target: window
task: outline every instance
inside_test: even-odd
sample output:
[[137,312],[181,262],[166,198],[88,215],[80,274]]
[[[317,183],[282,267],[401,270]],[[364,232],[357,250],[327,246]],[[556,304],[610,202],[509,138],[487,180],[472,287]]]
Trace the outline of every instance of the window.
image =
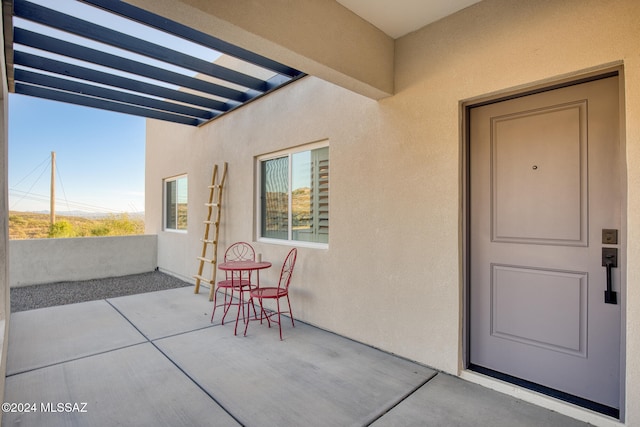
[[272,239],[301,242],[309,242],[313,244],[328,244],[329,226],[329,147],[324,143],[276,154],[277,155],[259,158],[259,183],[260,193],[259,214],[259,238]]
[[164,196],[165,202],[165,230],[174,230],[187,231],[187,213],[188,189],[187,176],[184,175],[164,180],[164,186],[165,192]]

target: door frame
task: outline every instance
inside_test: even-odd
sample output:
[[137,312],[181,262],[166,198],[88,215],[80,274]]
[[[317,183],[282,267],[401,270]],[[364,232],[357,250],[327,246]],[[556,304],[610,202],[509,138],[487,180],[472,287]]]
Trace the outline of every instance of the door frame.
[[[472,108],[535,94],[617,75],[619,95],[619,115],[620,155],[618,160],[620,169],[621,209],[621,227],[619,237],[623,250],[620,257],[623,268],[620,269],[621,286],[620,293],[621,314],[620,383],[620,409],[619,420],[624,423],[626,402],[625,384],[626,376],[626,338],[627,324],[626,320],[627,300],[627,191],[626,142],[624,83],[624,67],[622,61],[544,80],[467,99],[459,102],[460,126],[460,179],[461,227],[460,231],[462,295],[462,330],[460,338],[460,354],[459,373],[469,372],[470,358],[470,290],[471,283],[470,270],[470,243],[471,239],[470,226],[470,112]],[[509,387],[527,389],[525,385],[509,383]],[[493,383],[504,383],[501,379],[493,377],[488,380]],[[527,393],[517,395],[526,400]],[[561,407],[569,405],[565,402],[559,401]],[[540,400],[536,398],[534,403],[540,404]],[[553,405],[557,411],[557,405]]]

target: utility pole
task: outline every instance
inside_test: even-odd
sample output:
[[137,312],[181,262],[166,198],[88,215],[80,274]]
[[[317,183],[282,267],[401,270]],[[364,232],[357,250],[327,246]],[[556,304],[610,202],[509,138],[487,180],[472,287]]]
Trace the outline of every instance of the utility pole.
[[55,159],[56,153],[52,151],[51,154],[51,178],[50,201],[50,221],[51,225],[55,225]]

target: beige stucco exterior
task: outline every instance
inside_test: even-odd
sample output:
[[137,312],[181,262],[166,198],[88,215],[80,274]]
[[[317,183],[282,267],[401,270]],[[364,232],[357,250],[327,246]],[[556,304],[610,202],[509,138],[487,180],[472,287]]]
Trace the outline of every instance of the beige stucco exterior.
[[10,278],[10,287],[19,287],[39,284],[69,281],[78,281],[122,276],[149,272],[157,268],[157,235],[138,235],[134,236],[112,236],[51,239],[31,239],[11,240],[8,245],[11,255],[9,264]]
[[[316,74],[296,63],[290,47],[277,31],[271,41],[283,43],[280,58],[294,59],[289,64],[312,75],[198,129],[153,121],[147,122],[146,189],[147,233],[158,233],[158,265],[164,270],[189,279],[195,272],[200,251],[208,183],[213,165],[229,162],[229,173],[223,201],[221,251],[230,243],[241,240],[252,242],[264,259],[280,263],[289,247],[255,242],[255,158],[259,155],[315,141],[329,140],[331,165],[331,225],[329,249],[301,248],[292,287],[292,304],[299,319],[455,375],[463,374],[464,285],[463,274],[463,103],[490,96],[545,84],[613,66],[622,67],[624,127],[621,132],[626,149],[627,231],[628,262],[622,267],[628,281],[623,303],[626,346],[626,405],[623,411],[626,425],[640,425],[640,278],[640,222],[640,3],[635,0],[540,0],[534,1],[486,0],[393,42],[394,95],[379,100],[343,83],[343,77]],[[187,234],[162,231],[162,179],[185,173],[189,179],[189,228]],[[196,0],[182,8],[158,1],[157,9],[145,0],[134,1],[147,9],[189,21],[188,11],[200,13],[192,19],[203,24],[216,8],[195,8]],[[571,414],[601,425],[613,424],[604,418],[567,410]],[[211,19],[233,21],[235,15],[227,11]],[[270,269],[260,279],[273,282],[278,269]],[[330,68],[333,59],[319,56],[318,61]],[[260,37],[270,38],[262,24]],[[260,16],[268,22],[278,14]],[[312,50],[303,53],[310,58],[318,54]],[[362,69],[371,65],[363,59]]]

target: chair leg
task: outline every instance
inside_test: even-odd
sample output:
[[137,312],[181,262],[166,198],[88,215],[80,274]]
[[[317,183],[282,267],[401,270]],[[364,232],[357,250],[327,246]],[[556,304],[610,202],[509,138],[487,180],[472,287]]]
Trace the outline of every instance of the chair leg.
[[229,310],[233,302],[233,298],[234,292],[233,288],[231,288],[231,294],[229,298],[229,302],[227,304],[227,298],[228,294],[226,288],[225,291],[225,299],[224,304],[225,308],[221,323],[223,325],[224,325],[224,321]]
[[243,320],[245,319],[244,308],[243,290],[241,286],[239,289],[239,302],[234,331],[234,335],[237,335],[237,328],[239,320],[240,314],[241,309],[242,311],[243,316]]
[[276,299],[277,303],[278,319],[279,332],[280,336],[280,340],[282,341],[282,332],[281,317],[280,302],[280,298],[278,298]]
[[[219,287],[215,290],[213,298],[213,307],[211,319],[211,322],[213,322],[216,310],[218,306],[217,301],[218,297],[217,296],[221,291]],[[225,289],[224,292],[224,301],[223,305],[225,306],[224,314],[223,315],[222,324],[224,324],[224,315],[226,315],[227,305],[227,293]]]
[[253,305],[253,298],[251,296],[250,301],[252,301],[252,304],[248,306],[251,306],[249,307],[253,308],[254,314],[254,319],[257,320],[258,320],[257,313],[255,307],[255,305]]
[[[259,299],[260,309],[261,313],[260,318],[260,322],[261,326],[263,323],[264,318],[265,320],[266,313],[263,307],[262,303],[262,299],[260,297]],[[268,321],[268,316],[267,319]]]
[[293,316],[290,302],[288,294],[287,295],[287,300],[289,308],[289,313],[291,318],[292,326],[295,327],[294,321],[294,317]]
[[[250,319],[246,319],[248,320],[245,322],[244,336],[246,337],[248,326]],[[249,304],[253,305],[254,303],[252,295],[251,297],[250,295]],[[254,316],[256,319],[257,321],[257,317],[255,313],[255,306],[254,309]]]
[[262,323],[262,319],[265,317],[268,323],[268,327],[270,328],[270,319],[265,310],[263,306],[263,303],[262,298],[259,298],[260,305],[261,311],[261,325]]
[[[217,294],[218,290],[217,288],[214,292],[213,306],[211,320],[210,322],[212,323],[213,321],[216,309],[217,299]],[[214,286],[216,285],[211,285]]]

